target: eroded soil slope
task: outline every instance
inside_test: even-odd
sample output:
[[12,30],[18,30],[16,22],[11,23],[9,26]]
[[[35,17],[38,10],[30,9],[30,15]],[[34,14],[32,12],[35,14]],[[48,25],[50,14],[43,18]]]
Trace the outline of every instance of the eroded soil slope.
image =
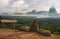
[[35,32],[26,32],[14,30],[8,29],[0,29],[0,39],[60,39],[60,35],[54,35],[52,33],[50,37],[44,36]]

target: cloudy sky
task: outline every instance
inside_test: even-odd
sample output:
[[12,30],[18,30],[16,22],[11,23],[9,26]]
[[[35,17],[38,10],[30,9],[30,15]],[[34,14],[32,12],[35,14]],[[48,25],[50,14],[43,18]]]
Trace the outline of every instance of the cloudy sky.
[[51,6],[54,5],[59,13],[60,11],[60,0],[0,0],[0,13],[5,12],[12,12],[10,13],[17,12],[23,12],[32,10],[36,9],[34,10],[44,10],[48,11]]

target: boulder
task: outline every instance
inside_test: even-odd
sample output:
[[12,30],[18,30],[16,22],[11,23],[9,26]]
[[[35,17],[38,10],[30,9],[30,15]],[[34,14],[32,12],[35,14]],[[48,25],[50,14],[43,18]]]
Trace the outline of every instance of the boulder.
[[22,31],[30,31],[30,27],[28,26],[22,26],[22,28],[21,26],[19,30]]
[[37,31],[38,33],[43,35],[46,36],[51,36],[51,32],[47,30],[41,29]]

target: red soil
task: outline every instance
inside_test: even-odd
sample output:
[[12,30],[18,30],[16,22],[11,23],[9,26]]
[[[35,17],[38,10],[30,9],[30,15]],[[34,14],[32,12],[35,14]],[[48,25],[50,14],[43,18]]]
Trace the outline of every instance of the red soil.
[[50,37],[49,37],[41,35],[35,32],[26,32],[14,30],[8,29],[0,29],[0,39],[60,39],[60,35],[54,35],[52,33]]

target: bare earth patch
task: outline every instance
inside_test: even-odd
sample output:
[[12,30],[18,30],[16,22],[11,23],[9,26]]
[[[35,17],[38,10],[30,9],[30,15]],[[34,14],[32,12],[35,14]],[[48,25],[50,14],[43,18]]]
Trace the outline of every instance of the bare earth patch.
[[60,35],[54,35],[52,33],[50,37],[49,37],[41,35],[35,32],[25,32],[16,30],[8,29],[0,29],[0,39],[60,39]]

